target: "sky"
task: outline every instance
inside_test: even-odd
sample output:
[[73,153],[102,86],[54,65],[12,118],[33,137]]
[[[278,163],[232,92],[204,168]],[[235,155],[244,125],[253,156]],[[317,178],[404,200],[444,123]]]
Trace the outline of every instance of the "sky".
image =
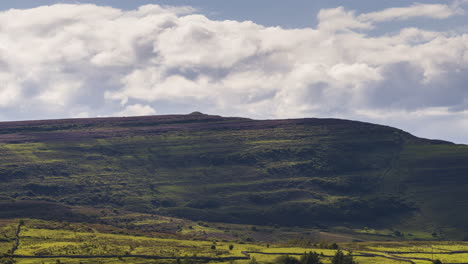
[[225,116],[240,116],[258,119],[297,118],[310,117],[351,119],[393,126],[423,137],[441,139],[468,144],[468,0],[411,1],[393,0],[317,0],[281,1],[277,0],[235,1],[203,0],[137,0],[133,1],[109,0],[93,1],[15,0],[0,2],[0,121],[64,118],[149,115],[156,114],[186,114],[194,111]]

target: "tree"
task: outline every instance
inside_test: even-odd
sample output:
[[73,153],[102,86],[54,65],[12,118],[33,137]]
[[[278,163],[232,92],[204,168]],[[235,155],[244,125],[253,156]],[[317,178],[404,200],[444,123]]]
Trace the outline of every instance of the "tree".
[[229,245],[229,250],[233,250],[234,246],[235,245],[230,244],[232,245]]
[[357,264],[357,263],[354,259],[351,252],[350,252],[346,255],[340,250],[338,250],[332,260],[332,264]]
[[314,252],[308,252],[310,253],[306,253],[301,257],[300,262],[302,264],[324,264],[320,261],[320,257],[318,253]]
[[332,259],[332,264],[342,264],[346,263],[344,261],[344,253],[340,250],[338,250],[335,255]]
[[438,259],[432,262],[435,264],[444,264]]

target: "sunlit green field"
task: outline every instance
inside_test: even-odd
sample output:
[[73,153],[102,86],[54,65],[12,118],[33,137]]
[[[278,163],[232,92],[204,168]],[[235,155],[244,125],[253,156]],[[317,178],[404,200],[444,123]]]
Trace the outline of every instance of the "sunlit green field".
[[[230,251],[228,243],[205,241],[199,241],[167,239],[120,235],[96,233],[76,232],[64,230],[52,230],[44,229],[24,228],[21,234],[21,245],[15,254],[22,255],[131,255],[155,255],[167,257],[188,256],[206,256],[208,257],[241,255],[239,251],[248,250],[257,250],[262,248],[255,245],[234,244],[234,249]],[[210,248],[215,245],[215,249]]]
[[[194,261],[183,259],[189,257],[205,257],[212,258],[210,262],[225,263],[250,264],[254,258],[258,263],[277,263],[276,259],[282,255],[288,255],[300,258],[301,254],[312,251],[321,254],[323,263],[331,263],[331,257],[336,254],[337,250],[323,247],[329,247],[331,242],[314,243],[307,246],[294,246],[292,242],[276,243],[257,241],[251,242],[216,239],[200,240],[195,236],[191,238],[182,236],[178,238],[176,233],[171,237],[158,236],[153,233],[134,235],[114,234],[106,232],[104,227],[76,225],[69,223],[27,219],[22,221],[21,230],[19,236],[19,246],[14,253],[13,258],[16,263],[25,264],[46,263],[69,263],[73,264],[86,263],[133,263],[137,264],[150,263],[195,263]],[[413,241],[394,242],[364,242],[338,243],[339,248],[346,252],[351,251],[358,263],[363,264],[381,264],[406,263],[410,260],[418,264],[431,264],[433,260],[439,259],[444,263],[468,263],[468,242],[430,241]],[[10,263],[5,262],[15,242],[15,231],[21,220],[0,221],[0,257],[0,263]],[[185,234],[192,232],[218,232],[215,228],[199,225],[187,230],[182,229],[178,232]],[[222,259],[228,257],[241,257],[246,258],[247,255],[251,259],[233,260]],[[151,259],[152,256],[170,258],[162,260]],[[196,263],[207,262],[209,260],[200,260]],[[165,218],[159,221],[173,221]],[[143,221],[137,223],[149,224]],[[93,258],[82,258],[84,256]],[[151,258],[140,258],[146,256]]]
[[6,253],[12,248],[13,244],[13,239],[15,232],[15,224],[17,224],[13,221],[4,220],[0,220],[0,255]]

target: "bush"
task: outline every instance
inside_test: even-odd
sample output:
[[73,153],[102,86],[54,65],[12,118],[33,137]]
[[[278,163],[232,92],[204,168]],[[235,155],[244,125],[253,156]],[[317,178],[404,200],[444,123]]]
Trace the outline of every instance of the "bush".
[[398,237],[402,237],[405,235],[403,233],[397,230],[394,231],[394,236]]
[[3,264],[13,264],[17,262],[13,259],[14,258],[6,257],[4,258],[0,256],[0,263]]
[[249,264],[258,264],[258,262],[257,262],[255,257],[252,257],[249,262]]
[[296,258],[287,255],[285,256],[281,256],[275,259],[274,263],[279,264],[301,264],[301,262]]
[[234,249],[234,245],[230,244],[232,245],[229,245],[229,250],[233,250]]

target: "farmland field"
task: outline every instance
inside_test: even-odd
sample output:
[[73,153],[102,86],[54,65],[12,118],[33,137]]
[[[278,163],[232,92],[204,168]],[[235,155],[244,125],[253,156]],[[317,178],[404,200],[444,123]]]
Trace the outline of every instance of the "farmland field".
[[[318,242],[306,239],[291,239],[287,241],[258,241],[251,238],[243,239],[236,238],[232,239],[201,239],[196,235],[201,230],[207,234],[212,233],[216,234],[220,226],[213,223],[202,223],[188,222],[192,225],[187,231],[183,228],[173,233],[154,233],[146,235],[142,233],[131,234],[121,234],[122,230],[112,228],[111,226],[37,220],[31,219],[15,219],[1,222],[0,235],[2,239],[0,250],[3,257],[0,263],[4,263],[11,258],[18,263],[24,264],[43,263],[172,263],[184,261],[184,263],[201,262],[234,263],[244,264],[252,263],[252,259],[259,263],[274,263],[279,256],[287,255],[299,258],[304,252],[315,252],[320,253],[323,263],[331,263],[331,258],[338,250],[332,246],[332,241],[324,242]],[[430,264],[434,260],[438,259],[445,263],[468,263],[468,242],[428,241],[402,241],[374,242],[343,242],[336,245],[345,252],[350,251],[360,264],[383,263],[381,264],[404,263]],[[255,229],[258,234],[271,232],[266,228],[245,226],[243,230]],[[17,239],[19,240],[18,247],[12,254],[11,250]],[[16,239],[15,231],[20,225],[20,231]],[[174,221],[177,219],[165,219],[165,221]],[[185,220],[180,220],[179,225]],[[140,220],[135,223],[144,222]]]

